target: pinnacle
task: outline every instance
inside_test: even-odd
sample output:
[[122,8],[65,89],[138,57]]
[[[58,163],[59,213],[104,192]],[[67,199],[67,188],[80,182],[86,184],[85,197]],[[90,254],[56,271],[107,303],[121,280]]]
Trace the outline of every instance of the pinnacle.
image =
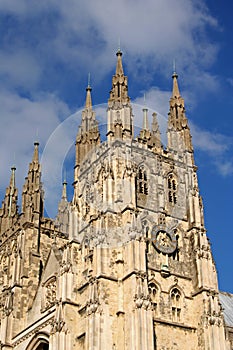
[[149,130],[148,115],[148,110],[147,108],[143,108],[143,129],[145,130]]
[[66,201],[67,197],[67,183],[65,179],[63,182],[62,198],[63,199],[65,199]]
[[86,102],[85,106],[87,109],[91,109],[92,108],[92,104],[91,93],[92,89],[90,85],[88,84],[87,88],[86,89]]
[[92,89],[90,83],[90,73],[88,73],[88,84],[86,90],[86,103],[85,105],[86,109],[90,109],[92,108],[92,104],[91,93]]
[[176,72],[174,72],[172,76],[173,80],[173,87],[172,96],[173,98],[177,98],[181,96],[180,95],[178,84],[178,80],[177,82],[178,76]]
[[120,49],[119,48],[116,54],[117,58],[116,73],[116,75],[119,76],[124,75],[122,61],[122,53]]
[[13,189],[15,188],[15,172],[16,168],[17,167],[13,166],[11,168],[11,173],[10,184],[10,188]]
[[38,146],[39,148],[39,143],[40,142],[36,141],[34,143],[34,152],[32,161],[36,163],[40,162],[39,161],[39,153]]
[[157,114],[155,111],[152,115],[152,119],[153,117],[152,122],[152,132],[157,132],[158,128]]

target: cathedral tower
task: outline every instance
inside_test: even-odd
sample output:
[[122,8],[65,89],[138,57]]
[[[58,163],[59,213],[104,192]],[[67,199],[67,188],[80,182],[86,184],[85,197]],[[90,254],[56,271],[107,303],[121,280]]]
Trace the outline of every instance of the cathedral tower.
[[113,76],[107,111],[107,141],[101,142],[95,112],[92,105],[90,83],[86,90],[86,101],[75,143],[74,190],[72,201],[68,202],[66,190],[67,182],[63,182],[62,197],[58,207],[58,214],[55,220],[45,217],[38,144],[35,143],[34,154],[23,189],[21,214],[18,209],[14,166],[0,213],[0,232],[1,348],[5,350],[108,350],[231,350],[230,337],[224,318],[220,302],[216,270],[204,223],[202,199],[200,195],[192,141],[183,99],[178,88],[177,73],[173,74],[173,87],[171,95],[167,131],[167,147],[162,146],[157,116],[154,112],[150,128],[148,110],[144,105],[142,112],[142,128],[138,135],[134,135],[133,110],[128,93],[128,81],[123,69],[122,52],[118,49],[115,75]]

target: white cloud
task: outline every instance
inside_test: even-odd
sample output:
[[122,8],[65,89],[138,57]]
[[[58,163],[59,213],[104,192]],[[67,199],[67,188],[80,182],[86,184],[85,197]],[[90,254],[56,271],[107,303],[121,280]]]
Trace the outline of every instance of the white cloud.
[[69,110],[66,104],[52,95],[37,96],[37,98],[29,99],[8,91],[0,90],[0,96],[1,113],[0,115],[1,121],[0,136],[2,146],[0,150],[0,166],[2,170],[0,173],[0,178],[1,188],[3,189],[9,184],[9,171],[11,166],[15,164],[17,169],[16,174],[17,185],[19,189],[19,194],[21,193],[22,185],[24,181],[24,177],[27,175],[28,165],[32,157],[33,151],[33,143],[38,138],[40,142],[40,150],[41,152],[51,134],[60,122],[61,118],[68,114]]
[[[14,26],[7,31],[3,31],[4,49],[11,47],[13,54],[17,59],[18,49],[23,56],[22,49],[31,53],[31,58],[27,58],[25,62],[38,62],[39,73],[43,79],[43,74],[50,71],[49,65],[66,65],[62,68],[74,70],[77,79],[83,78],[83,74],[91,70],[97,79],[101,79],[112,67],[115,62],[112,52],[116,50],[118,40],[120,36],[123,48],[127,55],[127,68],[130,73],[144,75],[144,79],[158,72],[166,75],[171,69],[173,58],[177,59],[178,68],[183,71],[210,79],[205,71],[215,59],[218,50],[217,45],[209,42],[206,33],[207,28],[218,28],[218,23],[209,13],[203,2],[190,0],[159,0],[133,1],[121,0],[113,3],[106,0],[92,1],[62,0],[58,2],[54,0],[30,1],[0,1],[0,14],[10,13],[15,16]],[[5,68],[9,73],[9,65]],[[23,62],[19,56],[18,61]],[[16,77],[19,71],[17,68]]]
[[41,76],[41,69],[40,65],[33,55],[25,50],[19,50],[16,52],[0,52],[0,74],[2,81],[10,87],[13,85],[15,87],[28,88],[32,88],[36,84],[37,84]]
[[191,129],[191,133],[192,135],[194,148],[203,152],[207,154],[208,158],[207,158],[214,166],[222,176],[228,176],[233,175],[233,160],[231,154],[231,152],[233,141],[232,137],[227,136],[220,133],[212,132],[202,129],[196,125],[192,122],[189,122]]
[[220,174],[223,174],[221,175],[226,176],[233,175],[233,159],[232,159],[228,161],[224,160],[217,162],[216,161],[216,165],[219,170]]
[[191,129],[191,133],[192,135],[195,148],[199,149],[208,153],[216,156],[217,155],[222,154],[229,149],[231,142],[232,144],[232,140],[231,138],[221,134],[212,132],[206,130],[202,130],[201,128],[197,126],[193,123],[189,122]]

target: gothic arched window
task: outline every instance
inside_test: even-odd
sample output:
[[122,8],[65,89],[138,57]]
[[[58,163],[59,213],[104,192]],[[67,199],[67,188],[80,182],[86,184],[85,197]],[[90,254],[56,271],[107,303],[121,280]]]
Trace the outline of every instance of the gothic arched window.
[[176,204],[177,202],[177,183],[175,178],[173,174],[169,174],[167,180],[168,195],[168,199],[169,203]]
[[154,282],[150,282],[148,285],[149,296],[150,296],[151,301],[152,305],[155,315],[157,314],[158,305],[159,299],[159,290],[157,286]]
[[171,297],[172,315],[172,320],[176,322],[178,322],[180,321],[181,313],[181,294],[178,288],[173,288],[171,291]]
[[148,175],[144,167],[145,166],[139,166],[136,177],[136,193],[137,205],[145,207],[144,206],[146,205],[148,198]]

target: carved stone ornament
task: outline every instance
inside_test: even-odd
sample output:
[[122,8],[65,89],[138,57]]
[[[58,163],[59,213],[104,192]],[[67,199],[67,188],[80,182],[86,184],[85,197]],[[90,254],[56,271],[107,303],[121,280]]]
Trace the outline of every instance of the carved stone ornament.
[[153,244],[157,250],[163,253],[167,254],[171,254],[176,250],[177,246],[177,242],[175,234],[164,229],[161,229],[156,226],[154,226],[151,233],[151,239]]
[[45,289],[45,307],[48,308],[53,305],[55,304],[56,300],[56,280],[57,279],[53,278],[46,284]]

